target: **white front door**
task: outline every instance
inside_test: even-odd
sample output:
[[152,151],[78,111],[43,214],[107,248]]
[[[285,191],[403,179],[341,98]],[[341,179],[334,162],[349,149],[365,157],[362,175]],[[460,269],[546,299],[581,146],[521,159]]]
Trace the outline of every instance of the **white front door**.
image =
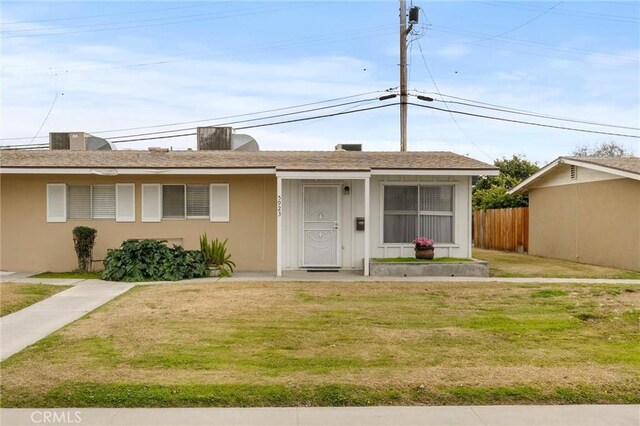
[[339,267],[339,247],[339,203],[340,185],[303,185],[303,229],[302,233],[303,267]]

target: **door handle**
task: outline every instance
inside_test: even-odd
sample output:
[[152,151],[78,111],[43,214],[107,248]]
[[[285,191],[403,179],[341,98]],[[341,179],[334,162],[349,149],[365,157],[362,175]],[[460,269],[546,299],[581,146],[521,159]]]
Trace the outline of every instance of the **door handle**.
[[334,228],[335,230],[339,229],[338,222],[334,222]]

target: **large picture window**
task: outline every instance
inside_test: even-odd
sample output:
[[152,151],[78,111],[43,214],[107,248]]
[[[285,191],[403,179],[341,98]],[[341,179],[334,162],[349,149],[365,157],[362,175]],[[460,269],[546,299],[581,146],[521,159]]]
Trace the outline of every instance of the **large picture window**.
[[425,185],[389,185],[384,187],[384,204],[383,243],[390,243],[410,244],[415,237],[424,236],[432,239],[437,243],[453,243],[453,233],[454,187],[450,185],[437,186]]

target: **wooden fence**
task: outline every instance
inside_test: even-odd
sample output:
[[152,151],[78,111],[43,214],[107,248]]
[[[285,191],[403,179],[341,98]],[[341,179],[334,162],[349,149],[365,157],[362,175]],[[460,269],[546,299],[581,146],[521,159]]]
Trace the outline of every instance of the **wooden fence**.
[[519,208],[494,209],[490,210],[473,212],[473,239],[475,247],[489,249],[518,252],[528,252],[528,241],[529,213],[527,207]]

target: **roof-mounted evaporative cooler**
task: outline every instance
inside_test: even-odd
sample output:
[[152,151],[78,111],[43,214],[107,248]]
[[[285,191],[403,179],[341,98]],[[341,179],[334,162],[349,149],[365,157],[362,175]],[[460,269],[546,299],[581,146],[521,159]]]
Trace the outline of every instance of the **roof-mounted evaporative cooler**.
[[96,137],[87,133],[81,132],[57,132],[55,133],[49,133],[49,146],[50,150],[61,150],[84,151],[110,151],[118,149],[113,144],[102,138]]
[[211,126],[207,127],[197,127],[197,149],[205,151],[259,151],[259,147],[257,141],[251,136],[243,134],[233,134],[233,127],[218,127]]

